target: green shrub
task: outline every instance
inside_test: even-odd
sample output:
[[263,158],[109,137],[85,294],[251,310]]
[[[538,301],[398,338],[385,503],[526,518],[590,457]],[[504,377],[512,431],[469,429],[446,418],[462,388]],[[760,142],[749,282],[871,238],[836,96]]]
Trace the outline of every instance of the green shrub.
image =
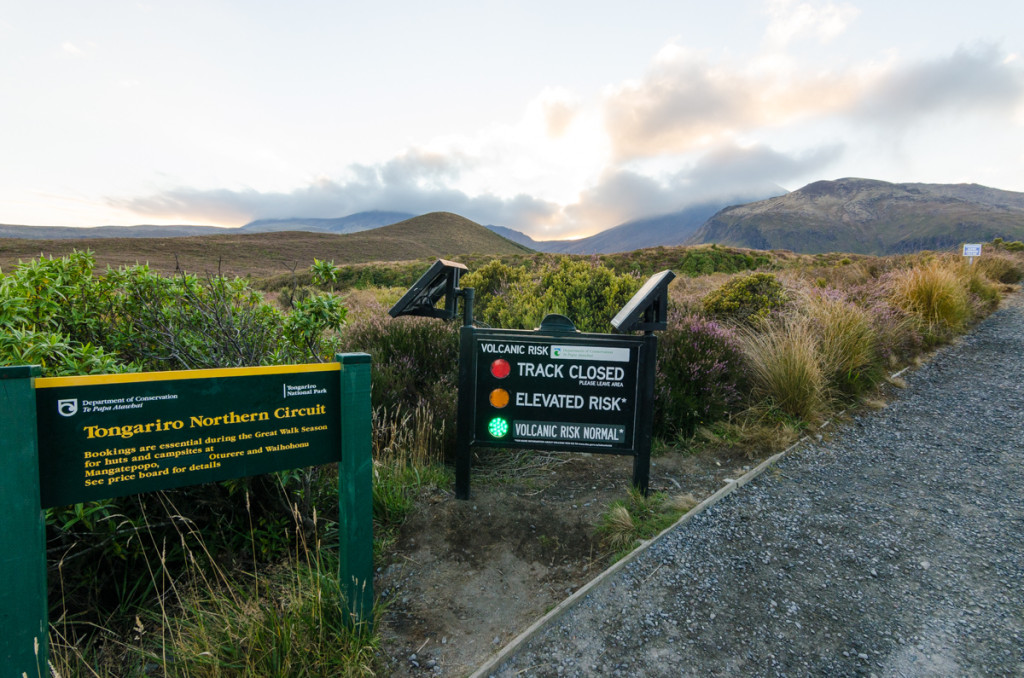
[[460,287],[474,289],[474,318],[493,327],[513,329],[531,329],[537,326],[542,318],[538,317],[540,312],[518,306],[517,301],[533,292],[535,285],[525,267],[507,265],[498,260],[493,260],[482,267],[463,276],[460,281]]
[[611,269],[582,260],[562,256],[551,265],[532,272],[523,267],[511,267],[496,260],[463,277],[460,284],[463,288],[474,288],[474,314],[476,319],[491,326],[509,329],[534,329],[547,314],[555,313],[567,316],[581,332],[607,332],[611,330],[610,321],[639,288],[640,282],[632,276],[615,274]]
[[732,332],[711,321],[692,316],[670,318],[667,331],[659,332],[655,398],[655,434],[665,437],[678,436],[691,436],[698,426],[707,424],[736,409],[742,399],[744,376],[743,355],[738,342]]
[[[581,332],[611,332],[610,321],[640,287],[639,281],[631,276],[616,274],[606,267],[592,265],[584,261],[561,258],[556,268],[545,271],[540,281],[540,299],[537,307],[543,310],[543,314],[559,313],[568,317]],[[528,304],[529,298],[519,298],[520,303]]]
[[770,312],[785,305],[788,299],[786,293],[774,275],[767,273],[754,273],[732,279],[707,295],[703,301],[704,312],[711,316],[739,324],[751,325],[760,320],[767,318]]
[[[77,251],[65,257],[33,260],[0,277],[0,364],[41,364],[45,375],[106,373],[126,370],[240,366],[327,359],[333,351],[331,335],[344,319],[345,309],[336,297],[309,296],[307,305],[285,315],[266,303],[244,280],[215,277],[203,279],[184,274],[164,278],[143,266],[127,267],[96,277],[91,253]],[[50,580],[63,588],[50,594],[57,618],[69,610],[91,615],[90,622],[148,596],[153,563],[145,561],[140,535],[146,533],[163,554],[158,567],[180,564],[184,557],[173,525],[180,518],[206,533],[210,550],[227,558],[241,552],[261,560],[277,558],[288,549],[282,528],[297,508],[307,525],[317,502],[336,502],[336,486],[329,471],[314,468],[90,503],[51,508],[46,511],[48,548],[59,555],[60,576]]]

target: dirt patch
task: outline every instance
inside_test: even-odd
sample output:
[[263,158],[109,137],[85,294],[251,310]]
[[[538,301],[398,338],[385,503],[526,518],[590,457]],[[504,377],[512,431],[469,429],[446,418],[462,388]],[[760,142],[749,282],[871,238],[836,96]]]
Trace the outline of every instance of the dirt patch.
[[[601,515],[613,500],[625,498],[631,481],[633,458],[607,455],[565,454],[519,458],[513,467],[496,470],[485,460],[474,469],[471,500],[457,501],[450,488],[421,495],[415,513],[403,524],[389,565],[378,570],[376,589],[388,606],[382,623],[383,649],[392,676],[467,675],[504,644],[607,567],[612,559],[595,532]],[[754,465],[754,460],[719,452],[690,455],[669,452],[652,459],[651,490],[675,494],[691,493],[701,500]]]

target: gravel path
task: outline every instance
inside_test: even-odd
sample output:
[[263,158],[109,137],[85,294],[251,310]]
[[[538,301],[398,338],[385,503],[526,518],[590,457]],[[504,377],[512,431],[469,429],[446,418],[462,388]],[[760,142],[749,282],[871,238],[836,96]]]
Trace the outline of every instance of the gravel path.
[[758,478],[671,533],[596,588],[491,674],[497,676],[1024,676],[1024,310],[1018,293],[968,336],[904,377],[909,386],[885,410],[858,416],[837,431],[833,440],[801,445]]

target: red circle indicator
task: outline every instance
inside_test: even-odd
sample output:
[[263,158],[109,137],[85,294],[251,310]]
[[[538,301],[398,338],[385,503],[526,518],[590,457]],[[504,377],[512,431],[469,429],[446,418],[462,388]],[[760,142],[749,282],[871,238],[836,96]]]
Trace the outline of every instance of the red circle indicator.
[[502,379],[506,378],[511,373],[511,367],[508,361],[504,359],[495,359],[490,366],[490,372],[495,378]]

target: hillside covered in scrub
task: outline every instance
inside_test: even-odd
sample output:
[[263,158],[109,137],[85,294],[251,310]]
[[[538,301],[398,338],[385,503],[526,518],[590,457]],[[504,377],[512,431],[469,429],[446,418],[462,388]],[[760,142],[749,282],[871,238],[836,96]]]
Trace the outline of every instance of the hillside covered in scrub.
[[1024,194],[976,185],[924,184],[896,184],[873,180],[849,178],[835,181],[819,181],[779,197],[724,209],[713,216],[688,240],[687,244],[712,243],[758,249],[786,249],[803,253],[844,252],[879,255],[948,249],[964,242],[986,242],[998,237],[1014,241],[1024,238]]
[[[792,192],[773,185],[756,192],[687,204],[670,213],[643,216],[576,240],[536,240],[506,224],[481,226],[452,213],[438,212],[417,216],[401,212],[369,211],[336,218],[259,219],[237,229],[202,226],[108,226],[81,228],[0,225],[0,265],[6,265],[15,257],[67,254],[73,248],[93,247],[101,263],[126,264],[149,260],[158,270],[174,270],[170,263],[176,253],[192,271],[206,258],[217,258],[221,265],[253,267],[254,263],[228,262],[228,249],[260,246],[269,267],[287,267],[315,248],[339,262],[416,259],[419,255],[402,246],[411,244],[402,231],[435,253],[505,254],[514,242],[521,250],[580,255],[622,253],[659,246],[713,244],[764,250],[785,249],[801,253],[841,252],[880,255],[947,249],[963,242],[986,242],[998,237],[1010,240],[1024,239],[1024,194],[973,184],[892,183],[862,178],[846,178],[832,181],[816,181]],[[362,236],[339,240],[328,236],[358,233]],[[480,231],[484,228],[499,237],[486,239]],[[265,239],[240,237],[276,234]],[[371,242],[379,249],[366,256]]]
[[76,250],[90,250],[100,268],[148,264],[152,270],[166,273],[182,270],[190,272],[263,277],[306,269],[314,257],[343,264],[456,257],[471,254],[499,256],[531,253],[530,249],[508,240],[465,218],[446,212],[437,212],[371,230],[344,234],[287,231],[250,233],[233,230],[228,233],[171,238],[103,238],[36,240],[20,239],[0,239],[0,269],[7,271],[18,262],[40,256],[62,257]]
[[[418,243],[415,223],[389,227],[394,251],[422,259],[339,264],[364,257],[353,240],[332,263],[322,251],[289,251],[295,270],[270,278],[164,272],[135,264],[107,270],[85,251],[4,266],[0,282],[0,365],[40,364],[46,376],[326,361],[339,352],[367,352],[372,358],[375,559],[384,579],[398,560],[403,525],[419,512],[438,505],[458,514],[451,495],[458,376],[458,323],[422,318],[389,318],[387,309],[438,254],[469,248],[462,286],[476,289],[476,318],[493,327],[532,329],[547,313],[564,313],[585,331],[610,332],[609,321],[651,273],[670,267],[680,275],[669,288],[668,329],[659,333],[654,422],[659,468],[704,458],[710,466],[761,457],[820,425],[831,413],[871,402],[887,374],[969,329],[1024,279],[1024,244],[996,240],[971,267],[959,256],[932,252],[904,256],[800,255],[715,246],[662,248],[590,257],[532,253],[492,240]],[[338,476],[334,467],[320,467],[46,510],[53,660],[62,675],[134,676],[213,675],[230,665],[233,675],[381,675],[394,667],[385,645],[417,631],[403,620],[449,609],[400,598],[379,609],[374,624],[352,630],[336,604]],[[674,501],[657,490],[648,498],[629,496],[600,507],[602,517],[589,524],[572,523],[553,536],[554,519],[495,532],[489,549],[439,548],[416,556],[448,577],[468,575],[463,559],[471,552],[475,571],[482,571],[492,551],[502,570],[536,568],[539,557],[553,573],[556,558],[577,564],[572,576],[584,578],[680,515],[693,502]],[[605,481],[561,475],[565,456],[524,454],[492,458],[487,492],[517,492],[504,503],[542,510],[535,495],[559,478],[567,508]],[[427,521],[414,540],[430,539],[422,530],[440,531],[442,539],[473,539],[479,530]],[[476,232],[458,219],[441,215],[434,226],[452,237]],[[526,576],[503,594],[524,599],[532,578]],[[536,467],[544,479],[517,485]],[[444,624],[481,625],[481,619],[444,620]],[[232,251],[206,252],[205,264]],[[437,621],[430,633],[453,633]],[[258,261],[259,247],[241,256]],[[487,255],[476,248],[505,247]]]

